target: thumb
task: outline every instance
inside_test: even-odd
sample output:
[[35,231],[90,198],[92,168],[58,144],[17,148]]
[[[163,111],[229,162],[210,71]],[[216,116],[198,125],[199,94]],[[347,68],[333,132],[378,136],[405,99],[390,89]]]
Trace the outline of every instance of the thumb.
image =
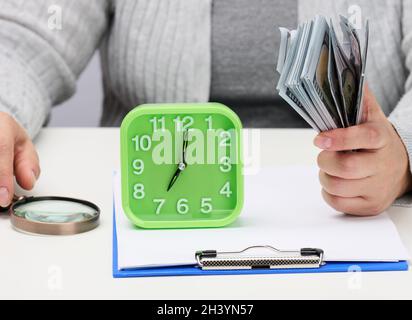
[[23,189],[27,190],[31,190],[34,186],[40,174],[39,158],[36,151],[34,146],[30,139],[24,134],[20,134],[21,137],[16,144],[15,148],[14,171],[15,176],[18,183]]
[[364,88],[363,109],[363,122],[378,122],[382,120],[382,119],[386,119],[386,116],[383,112],[381,108],[374,95],[367,84],[366,83]]

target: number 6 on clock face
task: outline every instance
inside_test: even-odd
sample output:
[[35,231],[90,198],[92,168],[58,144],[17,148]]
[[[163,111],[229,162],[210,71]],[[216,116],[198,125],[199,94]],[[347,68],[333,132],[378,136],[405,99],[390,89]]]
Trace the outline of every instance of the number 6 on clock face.
[[221,104],[210,103],[208,104],[157,104],[140,106],[131,111],[124,120],[121,127],[121,158],[122,200],[124,212],[133,224],[142,228],[184,228],[223,227],[233,222],[240,214],[243,204],[243,189],[241,137],[241,122],[233,111]]

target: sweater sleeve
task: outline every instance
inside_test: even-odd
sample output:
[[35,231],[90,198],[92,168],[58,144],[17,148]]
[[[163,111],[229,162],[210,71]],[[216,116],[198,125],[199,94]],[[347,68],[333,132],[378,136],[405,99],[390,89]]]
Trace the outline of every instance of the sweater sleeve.
[[[412,164],[412,73],[411,75],[412,67],[412,1],[407,0],[403,0],[402,20],[403,32],[402,50],[405,57],[405,64],[409,75],[405,84],[405,93],[394,110],[389,117],[389,118],[402,140],[408,152],[410,164]],[[412,206],[412,194],[408,194],[396,201],[395,205],[402,206]]]
[[76,80],[91,58],[97,47],[107,27],[109,4],[109,0],[91,0],[83,1],[61,0],[1,0],[0,5],[0,111],[8,113],[14,117],[28,132],[31,137],[35,136],[43,125],[50,111],[51,106],[59,103],[70,97],[75,91]]

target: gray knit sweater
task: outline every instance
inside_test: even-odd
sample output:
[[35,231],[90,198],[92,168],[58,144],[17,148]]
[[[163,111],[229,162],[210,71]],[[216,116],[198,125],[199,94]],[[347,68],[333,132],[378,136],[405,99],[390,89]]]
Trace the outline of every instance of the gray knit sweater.
[[[105,95],[104,110],[102,118],[102,125],[118,124],[131,107],[146,102],[183,101],[200,102],[209,101],[211,84],[211,16],[212,0],[0,0],[0,110],[10,113],[27,129],[31,136],[35,136],[45,122],[51,107],[70,97],[75,91],[76,80],[97,48],[101,48]],[[299,0],[299,20],[305,20],[319,13],[329,16],[341,13],[348,15],[348,8],[357,3],[362,10],[363,16],[371,21],[371,37],[369,61],[367,72],[369,82],[383,109],[395,126],[412,156],[412,77],[410,73],[412,66],[412,0]],[[277,20],[273,17],[274,26]],[[59,17],[61,7],[61,22]]]

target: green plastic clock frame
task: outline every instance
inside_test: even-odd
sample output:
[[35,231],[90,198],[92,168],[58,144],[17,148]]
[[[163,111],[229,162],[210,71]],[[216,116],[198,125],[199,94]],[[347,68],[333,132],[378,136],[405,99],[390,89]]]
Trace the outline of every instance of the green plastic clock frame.
[[[242,147],[242,125],[240,119],[231,109],[220,103],[183,103],[181,104],[148,104],[139,106],[132,110],[124,119],[121,126],[121,181],[123,210],[130,221],[138,227],[148,229],[212,228],[224,227],[234,222],[240,214],[243,206],[244,198],[244,193]],[[205,125],[201,118],[206,121],[210,119],[218,119],[217,124],[223,126],[222,130],[233,130],[235,137],[235,150],[236,164],[231,164],[229,186],[231,201],[225,202],[226,196],[218,197],[221,208],[210,214],[204,214],[205,208],[210,209],[212,205],[200,198],[193,202],[201,201],[203,207],[194,206],[189,214],[178,214],[175,209],[176,197],[172,200],[164,199],[163,203],[168,202],[169,206],[165,205],[160,212],[154,212],[155,208],[150,207],[149,202],[158,200],[157,211],[160,207],[160,201],[150,194],[162,190],[163,195],[170,196],[164,189],[167,182],[176,170],[176,163],[170,164],[150,164],[148,170],[144,164],[144,172],[141,177],[136,177],[134,169],[135,161],[142,161],[135,158],[144,156],[147,161],[147,154],[137,154],[136,150],[143,139],[139,142],[138,134],[149,136],[152,134],[147,123],[159,117],[166,118],[169,128],[173,118],[193,117],[196,129],[200,128],[196,123],[201,123],[201,127]],[[177,181],[173,187],[172,192],[185,197],[190,193],[195,193],[199,187],[208,192],[214,188],[221,187],[212,184],[225,179],[223,173],[216,169],[224,164],[216,163],[215,168],[196,164],[187,167],[187,172],[183,172],[180,179],[188,180],[191,174],[207,178],[186,186],[183,181]],[[139,178],[143,180],[143,175],[152,187],[146,194],[142,201],[138,201],[133,197],[137,182]],[[161,188],[152,185],[162,180]],[[212,201],[212,196],[208,194],[208,200]],[[186,210],[189,204],[187,199],[185,206]],[[135,137],[135,146],[131,140]],[[194,170],[190,174],[189,170]]]

